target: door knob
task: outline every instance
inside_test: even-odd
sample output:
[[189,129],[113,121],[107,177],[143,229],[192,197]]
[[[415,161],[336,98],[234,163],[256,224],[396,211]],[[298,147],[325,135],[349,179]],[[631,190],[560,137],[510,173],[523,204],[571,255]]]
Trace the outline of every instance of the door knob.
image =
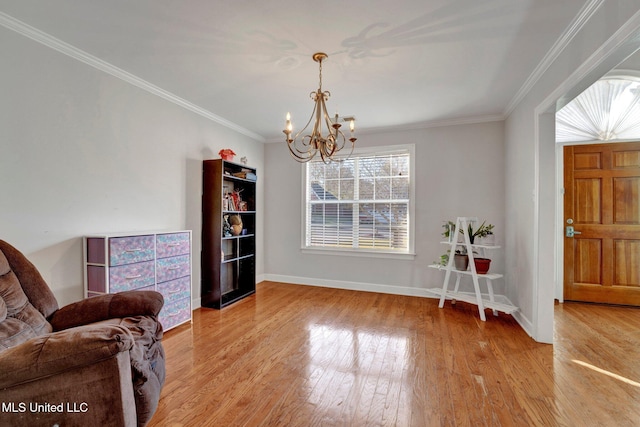
[[575,230],[573,226],[566,226],[565,235],[567,237],[574,237],[574,235],[579,235],[582,233],[580,232]]

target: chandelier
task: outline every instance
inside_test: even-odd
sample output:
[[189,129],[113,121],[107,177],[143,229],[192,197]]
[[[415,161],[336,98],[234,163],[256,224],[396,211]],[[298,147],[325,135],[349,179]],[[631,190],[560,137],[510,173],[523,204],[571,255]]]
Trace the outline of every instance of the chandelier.
[[[308,162],[318,154],[323,162],[341,161],[334,157],[345,147],[347,139],[340,129],[339,117],[337,112],[333,119],[328,115],[325,102],[331,96],[329,91],[322,91],[322,61],[328,58],[327,54],[319,52],[313,55],[313,60],[319,63],[319,88],[314,92],[310,92],[310,97],[315,103],[313,111],[307,124],[292,139],[293,128],[290,113],[287,113],[284,132],[286,136],[286,140],[290,153],[294,159],[300,162]],[[351,149],[347,158],[352,154],[356,140],[354,136],[355,128],[355,117],[344,117],[341,121],[350,123],[350,135]],[[303,134],[314,119],[314,123],[310,133]],[[327,133],[323,136],[323,122]]]

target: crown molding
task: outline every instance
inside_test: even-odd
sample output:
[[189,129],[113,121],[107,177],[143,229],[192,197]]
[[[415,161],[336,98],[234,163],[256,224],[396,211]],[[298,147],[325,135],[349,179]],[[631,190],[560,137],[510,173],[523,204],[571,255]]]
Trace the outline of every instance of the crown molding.
[[606,0],[589,0],[567,28],[561,35],[527,79],[523,85],[510,102],[505,109],[504,116],[507,117],[514,111],[517,106],[532,89],[542,76],[575,36],[584,26]]
[[260,142],[266,141],[263,137],[243,127],[214,114],[176,95],[88,53],[31,26],[5,13],[0,12],[0,25],[59,52],[144,90],[221,125]]
[[506,116],[499,114],[493,115],[474,116],[459,118],[438,120],[410,123],[401,125],[397,125],[382,127],[374,127],[363,129],[358,133],[367,134],[385,132],[396,132],[406,130],[416,130],[440,127],[462,125],[501,121],[505,120]]

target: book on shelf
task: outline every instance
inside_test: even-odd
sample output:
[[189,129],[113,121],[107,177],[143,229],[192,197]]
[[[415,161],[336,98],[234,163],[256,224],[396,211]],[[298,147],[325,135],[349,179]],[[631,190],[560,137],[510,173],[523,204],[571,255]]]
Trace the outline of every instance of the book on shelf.
[[252,171],[248,169],[243,169],[240,171],[232,173],[234,177],[255,181],[257,180],[256,174]]

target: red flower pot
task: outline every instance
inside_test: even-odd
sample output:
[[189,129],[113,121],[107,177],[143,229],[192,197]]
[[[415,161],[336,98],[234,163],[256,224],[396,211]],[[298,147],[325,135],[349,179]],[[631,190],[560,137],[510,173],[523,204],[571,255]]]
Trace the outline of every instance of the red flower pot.
[[485,274],[489,271],[491,260],[492,259],[484,258],[474,258],[474,262],[477,274]]

